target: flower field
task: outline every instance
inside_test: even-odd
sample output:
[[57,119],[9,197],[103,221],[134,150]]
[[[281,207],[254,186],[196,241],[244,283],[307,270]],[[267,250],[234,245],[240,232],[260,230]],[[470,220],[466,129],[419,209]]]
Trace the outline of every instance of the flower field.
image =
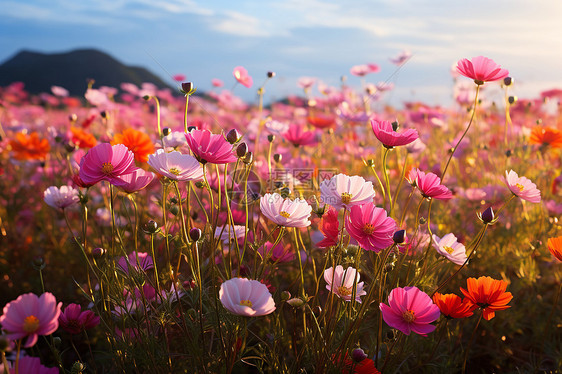
[[[51,93],[31,96],[20,83],[0,88],[0,284],[2,372],[12,373],[554,373],[562,369],[562,324],[560,298],[562,283],[562,161],[562,90],[545,91],[538,98],[516,98],[511,92],[517,84],[506,69],[487,57],[459,60],[452,72],[451,94],[455,100],[449,107],[409,102],[399,109],[386,104],[393,84],[368,82],[379,69],[377,64],[356,65],[349,72],[361,80],[361,89],[328,86],[314,78],[300,78],[301,95],[263,106],[267,84],[276,74],[268,71],[257,91],[257,104],[248,104],[235,95],[236,90],[256,89],[254,80],[242,66],[233,70],[233,90],[222,89],[223,81],[213,80],[214,90],[203,95],[195,95],[197,82],[181,82],[181,96],[148,84],[98,88],[93,80],[83,98],[69,97],[65,88],[54,86]],[[406,54],[392,61],[398,68],[409,59]]]

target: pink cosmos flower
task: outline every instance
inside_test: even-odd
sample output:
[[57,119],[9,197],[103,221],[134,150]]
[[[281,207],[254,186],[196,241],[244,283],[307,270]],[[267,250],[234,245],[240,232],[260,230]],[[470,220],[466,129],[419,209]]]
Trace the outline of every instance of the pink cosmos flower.
[[138,168],[131,173],[127,174],[117,177],[118,181],[114,181],[114,185],[120,188],[125,192],[129,194],[136,192],[145,188],[149,184],[153,181],[155,175],[151,172],[146,171],[140,168]]
[[316,82],[316,78],[308,77],[302,77],[298,79],[297,84],[297,85],[305,90],[309,90],[314,84]]
[[226,140],[222,134],[213,134],[208,130],[201,130],[195,129],[185,134],[186,139],[189,146],[195,157],[200,162],[204,164],[208,162],[216,164],[224,164],[234,162],[238,159],[233,149],[231,144]]
[[253,80],[251,76],[249,76],[247,71],[244,67],[240,66],[234,68],[233,73],[234,76],[237,81],[241,84],[248,88],[250,88],[253,84]]
[[79,176],[82,181],[87,184],[94,184],[100,181],[104,180],[111,183],[115,182],[120,183],[119,176],[131,173],[136,169],[134,159],[134,155],[124,144],[117,144],[112,146],[108,143],[100,143],[89,150],[87,154],[81,159],[80,166]]
[[219,297],[222,304],[227,310],[234,314],[238,315],[251,317],[267,315],[273,312],[276,308],[273,298],[266,285],[256,280],[252,280],[245,278],[233,278],[222,283],[219,293]]
[[304,131],[301,125],[291,124],[288,129],[283,135],[284,137],[296,147],[304,145],[313,145],[317,143],[316,137],[316,133],[312,131]]
[[396,146],[400,146],[409,144],[419,138],[417,131],[414,129],[408,129],[401,133],[395,131],[391,122],[387,121],[380,121],[373,119],[371,122],[372,129],[375,135],[380,142],[387,148],[392,148]]
[[284,246],[280,243],[273,247],[273,243],[267,242],[257,250],[262,256],[264,258],[268,257],[272,262],[279,262],[279,263],[291,261],[295,259],[295,253],[291,249],[290,245]]
[[[59,374],[59,367],[54,367],[50,368],[42,365],[39,357],[23,356],[19,359],[18,365],[17,372],[21,374]],[[10,368],[9,371],[10,374],[16,374],[16,368]]]
[[355,300],[361,304],[360,296],[366,295],[366,291],[363,290],[364,282],[359,282],[360,276],[356,269],[351,266],[344,270],[341,265],[337,265],[334,271],[333,266],[324,271],[324,279],[327,283],[326,288],[338,296],[346,301],[351,301],[354,285],[356,282],[356,289]]
[[302,200],[298,198],[291,200],[287,198],[283,198],[278,193],[270,194],[268,193],[260,198],[260,208],[262,213],[269,219],[278,225],[286,227],[308,227],[311,223],[309,218],[313,208],[308,204],[306,200]]
[[337,174],[328,180],[324,180],[320,185],[321,197],[322,202],[331,206],[338,210],[344,207],[347,209],[354,206],[372,202],[375,196],[375,192],[370,181],[366,182],[365,179],[359,176],[348,176],[344,174]]
[[121,270],[127,274],[129,274],[129,267],[137,270],[146,272],[147,271],[154,268],[154,264],[153,259],[148,253],[138,252],[131,252],[127,257],[123,256],[118,260],[118,266]]
[[452,232],[440,238],[434,234],[432,235],[433,240],[432,243],[437,252],[444,256],[452,262],[458,265],[463,265],[467,259],[465,246],[461,243],[458,242],[456,236]]
[[396,228],[396,224],[394,220],[387,216],[387,212],[384,209],[376,207],[372,201],[361,205],[352,206],[346,220],[346,228],[350,236],[357,241],[360,246],[365,249],[374,251],[377,253],[391,245],[393,242],[393,236]]
[[537,188],[535,184],[525,177],[519,177],[517,173],[512,170],[508,172],[506,170],[506,175],[505,180],[506,184],[513,194],[519,197],[524,200],[534,203],[539,203],[541,200],[541,192]]
[[60,315],[59,318],[59,324],[62,329],[71,334],[79,334],[83,331],[99,325],[100,321],[100,317],[95,315],[91,310],[82,311],[81,306],[73,303],[68,305]]
[[211,81],[211,82],[214,87],[223,87],[224,84],[222,80],[215,78],[214,77]]
[[436,175],[432,173],[425,173],[419,170],[418,169],[416,179],[416,185],[419,189],[423,197],[430,199],[432,198],[440,200],[447,200],[452,198],[453,196],[450,190],[445,186],[441,184],[441,179]]
[[336,245],[338,243],[339,235],[339,228],[338,213],[333,207],[329,206],[322,217],[321,222],[320,229],[323,234],[326,237],[315,245],[320,248],[325,248]]
[[15,300],[8,303],[3,309],[3,314],[0,318],[0,323],[3,329],[7,332],[10,339],[15,340],[21,339],[27,337],[25,347],[29,348],[37,343],[38,335],[49,335],[56,331],[59,325],[58,320],[61,310],[62,302],[57,303],[54,295],[46,291],[39,297],[33,293],[29,293],[21,295]]
[[381,302],[379,305],[384,321],[391,327],[399,330],[408,336],[412,332],[425,336],[429,333],[435,330],[436,326],[429,324],[440,317],[440,311],[437,305],[435,305],[430,297],[416,287],[408,287],[402,288],[398,287],[391,291],[388,300],[389,306]]
[[467,59],[462,59],[458,61],[456,68],[457,71],[464,76],[474,80],[477,85],[481,85],[487,82],[498,81],[508,76],[509,74],[508,70],[502,69],[500,65],[496,64],[493,60],[483,56],[472,57],[471,61]]
[[370,64],[356,65],[351,68],[350,71],[351,74],[357,76],[362,77],[366,75],[371,73],[375,73],[380,71],[380,67],[376,64]]
[[173,77],[174,81],[179,82],[184,82],[186,79],[186,75],[184,74],[175,74]]
[[199,162],[195,158],[190,155],[184,155],[177,151],[174,151],[167,153],[162,149],[158,149],[154,154],[148,156],[148,159],[147,163],[158,173],[173,180],[182,181],[197,181],[203,179],[203,170]]
[[396,57],[390,59],[391,62],[396,65],[399,66],[405,63],[412,55],[411,51],[406,50],[401,51]]
[[54,208],[63,209],[71,205],[75,204],[79,202],[79,191],[70,186],[62,186],[59,188],[55,186],[51,186],[44,191],[44,200],[46,204]]

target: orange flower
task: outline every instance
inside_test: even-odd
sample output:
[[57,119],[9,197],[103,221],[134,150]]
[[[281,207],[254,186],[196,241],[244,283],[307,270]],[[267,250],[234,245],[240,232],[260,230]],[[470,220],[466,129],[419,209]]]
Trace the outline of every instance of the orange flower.
[[140,131],[130,128],[124,130],[121,134],[116,134],[111,142],[111,145],[120,144],[124,144],[134,155],[136,160],[141,162],[145,162],[148,160],[148,156],[154,153],[155,149],[153,144],[148,135]]
[[95,138],[92,134],[88,133],[81,129],[76,127],[71,127],[70,130],[72,134],[71,139],[74,144],[80,148],[92,148],[97,144],[97,140]]
[[319,129],[323,129],[325,128],[332,127],[335,123],[335,118],[331,116],[320,114],[319,114],[315,116],[310,115],[312,116],[307,117],[307,121],[313,126]]
[[512,307],[507,305],[513,297],[510,292],[505,292],[507,287],[507,282],[493,279],[487,276],[477,278],[467,278],[467,290],[460,288],[461,292],[466,296],[466,301],[483,309],[483,316],[487,321],[495,317],[495,311],[503,310]]
[[535,126],[532,130],[530,137],[530,143],[535,144],[544,145],[548,145],[554,148],[562,148],[562,133],[560,130],[550,127]]
[[16,134],[15,139],[10,140],[10,144],[15,159],[20,160],[44,160],[49,152],[50,150],[50,145],[47,139],[40,139],[38,133],[33,132],[28,135],[22,132]]
[[472,315],[475,308],[476,310],[476,306],[466,300],[462,300],[458,295],[454,294],[445,294],[435,293],[433,296],[433,301],[439,308],[441,312],[445,317],[449,319],[460,318],[464,318]]
[[553,255],[560,261],[562,261],[562,236],[554,238],[549,238],[547,242],[548,249],[549,249],[552,254]]

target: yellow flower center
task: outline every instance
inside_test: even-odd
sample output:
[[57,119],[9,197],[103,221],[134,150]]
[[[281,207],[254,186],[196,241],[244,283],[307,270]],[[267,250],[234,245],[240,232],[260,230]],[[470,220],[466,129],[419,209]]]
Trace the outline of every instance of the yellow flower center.
[[174,167],[170,168],[169,171],[170,173],[176,175],[177,177],[180,173],[179,169],[178,169]]
[[452,247],[448,246],[444,246],[443,248],[447,253],[451,254],[455,251],[454,250]]
[[34,333],[39,327],[39,322],[38,318],[33,315],[32,315],[25,317],[24,322],[23,329],[28,333]]
[[353,195],[345,192],[341,194],[342,203],[345,204],[349,204]]
[[518,183],[517,182],[516,187],[521,191],[525,190],[524,189],[524,186]]
[[370,235],[375,231],[375,227],[371,224],[370,223],[366,223],[363,228],[363,232],[368,235]]
[[251,301],[249,300],[241,300],[240,303],[241,306],[246,306],[251,308],[253,305]]
[[105,175],[109,175],[114,169],[114,166],[110,163],[112,162],[104,162],[102,165],[102,171]]
[[285,211],[281,211],[280,214],[282,216],[286,218],[289,218],[290,216],[290,214],[289,213]]
[[402,315],[403,318],[405,322],[410,323],[412,323],[415,319],[415,312],[411,310],[406,310]]
[[337,288],[337,294],[343,296],[348,296],[352,294],[352,288],[347,287],[343,286],[341,286]]

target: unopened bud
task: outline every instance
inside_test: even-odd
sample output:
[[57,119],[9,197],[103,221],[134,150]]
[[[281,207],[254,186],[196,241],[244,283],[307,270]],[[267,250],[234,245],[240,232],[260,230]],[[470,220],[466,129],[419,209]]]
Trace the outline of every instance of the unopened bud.
[[276,76],[276,73],[272,71],[268,71],[267,73],[267,77],[270,78],[272,78]]
[[303,306],[305,303],[302,299],[298,298],[293,298],[286,301],[289,305],[290,305],[295,308],[299,308]]
[[280,190],[280,194],[283,198],[287,198],[291,194],[291,190],[287,187],[285,187]]
[[194,86],[193,82],[184,82],[181,84],[182,90],[182,92],[187,95],[189,95],[193,94],[196,90],[196,89]]
[[188,132],[190,132],[196,129],[196,126],[189,126],[188,128]]
[[149,95],[145,95],[144,94],[143,99],[146,101],[150,100],[150,96]]
[[509,104],[514,104],[517,100],[517,96],[509,96],[508,99]]
[[92,257],[97,258],[101,258],[106,252],[106,250],[105,249],[100,247],[95,247],[97,248],[93,248],[90,253],[91,253]]
[[81,362],[80,361],[76,361],[73,365],[71,369],[71,374],[81,374],[86,370],[86,366]]
[[393,236],[393,240],[396,244],[400,244],[404,243],[405,237],[405,230],[399,230],[395,232]]
[[478,216],[483,223],[486,224],[490,224],[494,223],[495,217],[492,207],[489,207],[480,214]]
[[46,265],[43,258],[39,256],[37,256],[33,258],[32,263],[33,267],[37,270],[41,270],[45,268]]
[[353,360],[358,363],[362,361],[367,358],[367,356],[363,350],[364,349],[358,348],[357,348],[353,350],[351,355]]
[[154,221],[154,220],[150,220],[144,224],[143,227],[143,231],[144,231],[148,234],[152,234],[156,233],[159,229],[157,222]]
[[74,152],[77,148],[76,144],[71,141],[69,141],[64,143],[64,147],[67,152],[70,153]]
[[243,160],[244,163],[247,164],[251,164],[253,161],[253,153],[251,152],[247,152]]
[[241,137],[241,136],[237,130],[236,129],[232,129],[227,133],[226,138],[226,139],[230,144],[234,144],[237,142],[238,142]]
[[190,239],[196,242],[201,238],[202,233],[200,229],[198,228],[192,228],[189,232]]
[[267,137],[267,138],[270,143],[274,141],[275,139],[275,135],[271,134],[270,133]]
[[171,129],[167,127],[165,127],[164,129],[163,127],[162,133],[164,136],[168,136],[171,132]]
[[276,163],[280,163],[282,159],[282,155],[280,154],[275,154],[274,153],[273,158]]
[[179,213],[179,209],[177,205],[172,205],[171,207],[170,205],[169,212],[175,216]]
[[509,86],[513,84],[514,81],[512,77],[505,77],[503,80],[503,82],[505,86]]
[[238,158],[240,158],[244,157],[247,153],[248,151],[248,147],[246,143],[245,142],[241,142],[236,148],[236,153]]
[[507,150],[505,153],[506,157],[508,157],[512,156],[513,153],[512,150]]
[[104,110],[103,112],[102,110],[100,114],[103,119],[107,119],[109,116],[109,114]]
[[291,295],[289,291],[283,291],[281,294],[281,299],[282,301],[286,301],[290,299],[291,297]]

